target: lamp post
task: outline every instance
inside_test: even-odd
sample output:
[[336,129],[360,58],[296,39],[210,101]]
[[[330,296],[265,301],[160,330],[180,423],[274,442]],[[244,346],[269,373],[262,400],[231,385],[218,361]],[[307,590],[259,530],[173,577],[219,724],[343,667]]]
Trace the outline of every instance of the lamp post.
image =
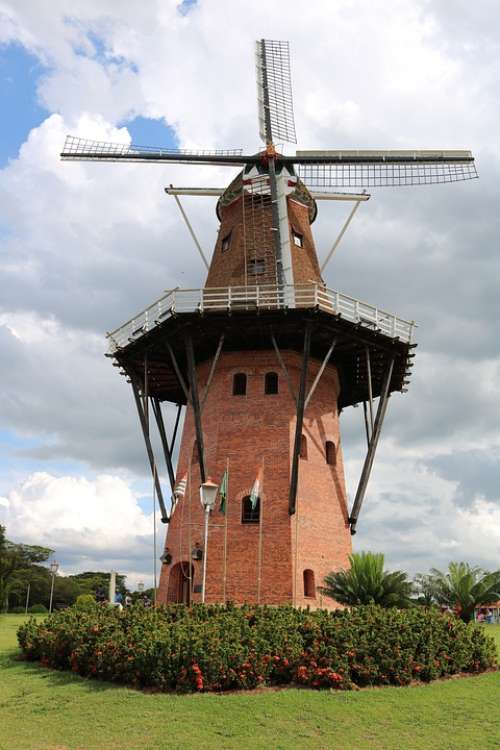
[[202,589],[202,603],[205,603],[206,578],[208,550],[208,529],[209,515],[215,504],[218,486],[207,477],[207,481],[200,485],[200,501],[204,510],[205,517],[204,534],[203,568]]
[[52,576],[51,583],[51,587],[49,607],[49,613],[52,613],[53,597],[55,577],[59,567],[59,565],[54,559],[50,565],[51,574]]

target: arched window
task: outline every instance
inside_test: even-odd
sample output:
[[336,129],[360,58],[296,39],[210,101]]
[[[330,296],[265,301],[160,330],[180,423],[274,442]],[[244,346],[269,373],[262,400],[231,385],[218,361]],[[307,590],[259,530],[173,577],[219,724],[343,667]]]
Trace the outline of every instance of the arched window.
[[308,457],[308,453],[307,440],[306,436],[303,434],[301,435],[300,452],[300,458],[305,459],[309,458]]
[[336,451],[335,444],[331,441],[327,441],[325,444],[325,455],[326,463],[333,466],[336,464]]
[[265,394],[278,394],[278,376],[276,372],[269,372],[265,374]]
[[241,522],[244,524],[258,524],[260,520],[260,498],[258,498],[255,504],[255,507],[252,506],[252,501],[250,496],[245,496],[242,500],[242,509]]
[[245,373],[236,373],[233,378],[233,395],[246,395],[247,381],[247,377]]
[[312,598],[316,598],[316,592],[314,576],[314,572],[310,569],[303,570],[304,597]]

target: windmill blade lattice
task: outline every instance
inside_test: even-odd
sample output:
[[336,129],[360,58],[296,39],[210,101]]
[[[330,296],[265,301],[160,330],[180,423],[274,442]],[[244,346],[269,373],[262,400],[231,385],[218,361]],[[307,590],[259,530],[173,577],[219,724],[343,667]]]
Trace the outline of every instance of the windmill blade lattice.
[[470,151],[359,151],[318,151],[298,152],[293,162],[298,168],[299,177],[310,187],[325,189],[343,187],[363,188],[368,187],[399,186],[444,183],[473,179],[478,177],[473,157]]
[[268,40],[263,39],[256,42],[256,70],[258,97],[259,133],[264,143],[268,144],[278,141],[297,143],[296,138],[291,81],[289,43],[286,41]]
[[170,149],[92,140],[67,135],[61,155],[61,160],[96,161],[163,162],[228,165],[237,166],[243,166],[255,157],[242,155],[242,149],[219,149],[207,150]]

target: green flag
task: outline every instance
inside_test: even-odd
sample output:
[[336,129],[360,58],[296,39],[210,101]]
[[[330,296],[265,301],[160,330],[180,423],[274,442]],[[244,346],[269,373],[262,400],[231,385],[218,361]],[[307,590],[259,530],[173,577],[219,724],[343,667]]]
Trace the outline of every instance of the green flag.
[[262,481],[262,467],[258,471],[257,476],[252,488],[250,496],[250,501],[252,509],[254,511],[260,498],[261,487]]
[[219,488],[220,504],[220,511],[225,514],[226,510],[227,499],[228,485],[228,469],[226,468]]

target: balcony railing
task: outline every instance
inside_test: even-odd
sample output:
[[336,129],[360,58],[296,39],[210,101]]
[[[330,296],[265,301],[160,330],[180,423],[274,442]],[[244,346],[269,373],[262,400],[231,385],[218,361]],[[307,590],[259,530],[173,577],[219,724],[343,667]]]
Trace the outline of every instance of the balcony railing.
[[158,326],[170,317],[182,313],[228,311],[276,310],[285,308],[304,309],[317,309],[340,316],[344,319],[407,343],[411,342],[415,323],[404,320],[392,314],[352,297],[317,284],[277,285],[224,287],[196,289],[177,289],[169,291],[133,318],[107,335],[110,341],[110,351],[114,353]]

